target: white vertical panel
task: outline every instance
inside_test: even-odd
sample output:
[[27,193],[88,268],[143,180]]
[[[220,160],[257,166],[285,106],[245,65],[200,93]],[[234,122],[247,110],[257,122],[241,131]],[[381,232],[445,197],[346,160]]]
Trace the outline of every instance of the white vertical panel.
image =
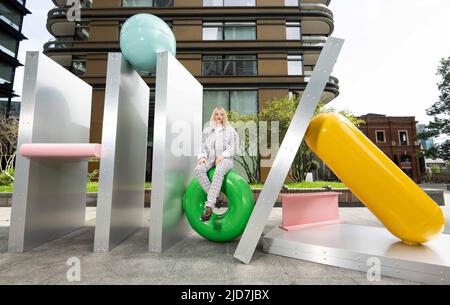
[[[201,139],[202,127],[203,87],[184,67],[174,56],[167,52],[158,53],[156,85],[154,144],[152,191],[152,200],[150,230],[150,251],[160,253],[169,248],[188,235],[191,231],[182,211],[182,198],[193,176],[193,171],[197,161],[196,153],[199,146],[198,139]],[[179,143],[183,142],[189,145],[187,154],[181,156],[179,151],[172,149],[175,142]]]

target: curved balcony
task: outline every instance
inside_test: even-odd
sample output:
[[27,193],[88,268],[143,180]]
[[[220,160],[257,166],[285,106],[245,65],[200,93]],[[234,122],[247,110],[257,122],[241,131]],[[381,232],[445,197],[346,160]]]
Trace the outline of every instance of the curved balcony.
[[334,30],[334,17],[332,12],[325,4],[319,3],[302,3],[300,6],[303,17],[301,21],[302,30],[303,34],[308,35],[324,35],[322,34],[330,35]]
[[73,39],[63,40],[54,38],[45,43],[43,49],[47,51],[48,51],[56,49],[68,49],[73,47]]
[[54,36],[73,36],[75,33],[75,29],[76,25],[75,22],[72,22],[67,19],[67,8],[55,8],[50,10],[48,14],[48,18],[47,27],[48,31]]
[[[144,12],[151,13],[165,19],[172,19],[180,17],[204,20],[223,20],[224,16],[231,20],[256,20],[260,18],[278,18],[290,20],[298,20],[300,18],[304,21],[302,25],[306,30],[305,34],[314,35],[330,35],[334,29],[334,25],[333,16],[330,10],[324,5],[315,4],[311,7],[304,3],[301,10],[297,7],[286,7],[282,6],[276,7],[213,7],[185,8],[178,7],[170,8],[129,7],[93,8],[85,8],[82,12],[84,21],[92,20],[113,19],[125,21],[128,18],[136,14]],[[49,12],[48,20],[49,26],[54,23],[67,21],[66,14],[67,8],[60,7],[54,9]]]

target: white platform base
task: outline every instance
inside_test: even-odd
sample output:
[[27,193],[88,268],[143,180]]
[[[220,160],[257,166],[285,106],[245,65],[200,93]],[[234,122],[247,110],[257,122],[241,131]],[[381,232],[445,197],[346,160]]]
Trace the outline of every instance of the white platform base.
[[444,234],[438,239],[421,246],[409,246],[401,242],[393,236],[384,228],[342,224],[337,224],[307,228],[296,231],[286,231],[280,228],[276,228],[263,237],[263,244],[264,252],[287,257],[366,272],[373,268],[373,264],[367,265],[371,258],[378,258],[381,264],[381,275],[428,284],[450,284],[450,235]]

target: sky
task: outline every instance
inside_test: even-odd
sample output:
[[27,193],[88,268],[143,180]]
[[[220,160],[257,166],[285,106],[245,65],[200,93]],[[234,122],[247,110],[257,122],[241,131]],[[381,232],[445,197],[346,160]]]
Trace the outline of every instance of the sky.
[[340,96],[331,103],[334,108],[347,109],[357,114],[376,113],[398,116],[415,116],[418,121],[425,123],[431,120],[426,114],[426,109],[439,99],[439,92],[437,88],[438,79],[436,72],[441,58],[450,56],[450,39],[448,23],[450,16],[450,1],[446,0],[332,0],[330,6],[335,16],[335,30],[333,36],[345,39],[346,43],[333,73],[340,81]]
[[[439,94],[437,87],[438,78],[435,74],[441,58],[450,56],[450,36],[448,30],[448,22],[450,15],[450,0],[332,0],[330,7],[334,14],[335,22],[335,30],[333,36],[345,39],[346,43],[333,73],[340,81],[340,96],[329,105],[339,110],[347,109],[358,115],[369,113],[376,113],[397,116],[415,116],[418,121],[426,124],[430,119],[426,114],[426,109],[438,100]],[[26,51],[41,51],[43,44],[53,37],[46,30],[47,12],[54,6],[51,0],[28,1],[27,6],[33,13],[25,18],[24,33],[29,39],[21,44],[19,59],[24,62]],[[23,68],[19,68],[16,75],[15,89],[20,95],[22,88]]]
[[[33,13],[26,16],[24,20],[23,29],[23,33],[28,39],[21,42],[19,50],[19,61],[23,64],[25,64],[25,55],[27,51],[43,51],[43,45],[53,37],[53,36],[49,34],[46,27],[47,13],[55,6],[51,0],[27,0],[26,7]],[[24,67],[19,67],[16,71],[14,87],[15,92],[19,95],[21,95],[23,83],[23,79]]]

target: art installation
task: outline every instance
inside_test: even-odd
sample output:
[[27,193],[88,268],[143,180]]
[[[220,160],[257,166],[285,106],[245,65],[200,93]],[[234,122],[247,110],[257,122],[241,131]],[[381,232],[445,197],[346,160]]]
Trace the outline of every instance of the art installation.
[[[256,205],[251,188],[243,178],[233,170],[225,176],[222,191],[229,200],[228,210],[222,215],[214,214],[208,222],[201,221],[206,195],[193,173],[197,160],[195,152],[201,143],[195,142],[189,154],[177,154],[172,148],[173,141],[201,139],[203,110],[203,87],[176,58],[175,36],[165,22],[153,15],[139,14],[126,21],[119,36],[122,53],[109,54],[102,144],[89,144],[89,136],[92,87],[43,55],[33,51],[27,55],[19,138],[20,155],[18,155],[9,244],[9,252],[23,252],[84,226],[87,164],[88,158],[99,158],[101,162],[100,183],[94,252],[108,252],[142,226],[144,206],[144,191],[150,90],[137,71],[156,74],[155,125],[149,251],[162,253],[191,234],[191,228],[209,241],[222,243],[241,238],[234,257],[244,263],[250,263],[255,250],[262,237],[264,252],[367,272],[367,258],[376,257],[383,262],[382,274],[431,283],[450,283],[450,236],[442,233],[446,222],[441,209],[402,171],[351,123],[340,115],[325,114],[312,118],[344,43],[341,39],[329,38],[318,61]],[[333,217],[333,221],[289,230],[277,228],[261,237],[266,224],[303,138],[309,146],[372,212],[385,225],[386,229],[342,224]],[[56,120],[46,120],[50,109]],[[213,168],[208,174],[211,181],[214,174]]]

